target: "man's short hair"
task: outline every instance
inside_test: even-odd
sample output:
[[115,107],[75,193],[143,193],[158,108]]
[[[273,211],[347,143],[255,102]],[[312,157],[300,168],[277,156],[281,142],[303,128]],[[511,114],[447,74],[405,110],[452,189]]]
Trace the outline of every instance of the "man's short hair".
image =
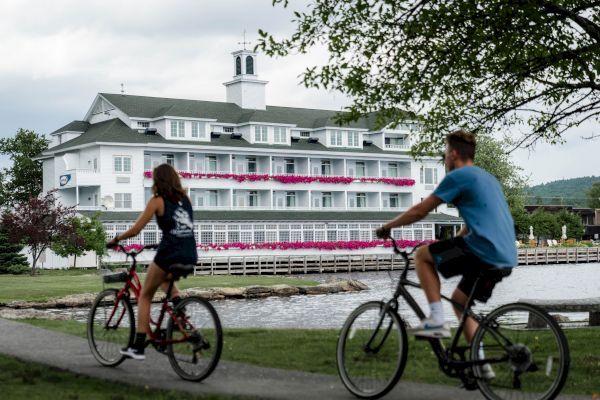
[[459,129],[447,135],[446,141],[449,147],[457,152],[461,159],[466,160],[473,160],[475,155],[476,142],[475,135],[463,129]]

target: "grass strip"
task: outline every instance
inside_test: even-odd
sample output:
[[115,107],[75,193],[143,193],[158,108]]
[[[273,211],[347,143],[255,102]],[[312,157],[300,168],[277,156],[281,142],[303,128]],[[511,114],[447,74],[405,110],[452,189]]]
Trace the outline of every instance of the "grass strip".
[[[46,301],[52,298],[57,298],[69,295],[84,293],[99,293],[103,287],[100,276],[88,270],[85,274],[76,270],[71,273],[57,271],[52,273],[46,272],[34,276],[24,275],[0,275],[0,303],[7,303],[14,300],[25,301]],[[182,289],[192,288],[221,287],[243,287],[255,285],[270,286],[278,284],[313,286],[318,284],[318,282],[304,279],[275,276],[231,276],[191,276],[178,282],[178,286]],[[146,274],[140,274],[141,280]]]
[[[335,356],[338,330],[302,329],[233,329],[225,328],[223,359],[235,361],[261,366],[326,374],[337,375]],[[571,365],[568,380],[562,393],[582,394],[591,395],[600,391],[600,328],[577,328],[565,330],[571,353]],[[411,336],[409,340],[409,349],[407,365],[402,377],[403,380],[435,384],[458,385],[459,381],[446,377],[439,369],[436,358],[427,342],[418,340]],[[26,320],[26,322],[36,326],[82,337],[86,335],[85,324],[74,321]]]
[[152,388],[111,382],[64,371],[41,364],[26,362],[0,354],[0,381],[2,389],[2,398],[13,400],[38,400],[55,399],[78,400],[146,400],[150,398],[158,400],[178,400],[183,398],[192,400],[217,400],[240,399],[242,397],[235,397],[219,395],[195,395],[183,392],[159,390]]

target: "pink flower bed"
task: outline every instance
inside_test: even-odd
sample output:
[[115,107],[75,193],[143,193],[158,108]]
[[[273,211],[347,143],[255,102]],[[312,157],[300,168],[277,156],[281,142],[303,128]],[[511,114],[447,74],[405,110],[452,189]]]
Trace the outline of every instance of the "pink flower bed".
[[[185,179],[208,179],[212,178],[219,179],[231,179],[240,182],[251,181],[249,182],[274,180],[286,184],[309,183],[315,182],[341,184],[349,184],[356,180],[368,183],[381,183],[399,186],[412,186],[416,183],[413,179],[397,178],[381,178],[363,177],[359,178],[327,176],[307,176],[285,175],[253,174],[239,174],[217,173],[202,173],[179,171],[179,175]],[[148,178],[152,178],[152,171],[144,171],[144,177]]]
[[[281,242],[253,244],[245,243],[232,243],[220,244],[200,245],[196,246],[202,251],[217,250],[228,250],[232,249],[241,250],[254,250],[258,249],[277,250],[294,250],[307,249],[330,250],[358,250],[380,246],[390,248],[392,245],[390,241],[377,240],[375,241],[348,241],[326,242]],[[413,247],[418,244],[425,243],[431,243],[434,241],[404,240],[397,240],[397,243],[400,248]],[[144,246],[140,244],[125,245],[126,250],[134,249],[139,250]]]

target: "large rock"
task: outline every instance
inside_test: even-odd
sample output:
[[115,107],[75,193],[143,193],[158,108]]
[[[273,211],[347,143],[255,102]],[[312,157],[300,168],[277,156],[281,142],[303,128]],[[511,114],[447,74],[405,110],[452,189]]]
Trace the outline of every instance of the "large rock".
[[273,295],[273,292],[271,288],[266,286],[260,286],[256,285],[254,286],[250,286],[246,288],[246,297],[249,298],[260,298],[267,297]]
[[279,296],[289,296],[296,295],[300,293],[300,291],[298,287],[292,286],[285,284],[280,284],[276,285],[270,286],[274,295]]

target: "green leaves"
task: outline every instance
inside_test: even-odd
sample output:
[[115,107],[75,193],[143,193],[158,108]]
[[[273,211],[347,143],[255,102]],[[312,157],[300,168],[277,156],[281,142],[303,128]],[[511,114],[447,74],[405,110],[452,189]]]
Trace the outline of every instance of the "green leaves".
[[3,169],[0,173],[0,203],[4,206],[10,206],[18,202],[28,201],[30,197],[34,197],[41,193],[42,189],[42,166],[40,161],[34,161],[32,158],[38,155],[48,147],[48,142],[43,135],[38,135],[33,131],[20,129],[13,138],[6,138],[0,139],[0,154],[8,155],[12,162],[12,167]]
[[538,140],[559,142],[564,132],[589,118],[597,120],[600,113],[600,84],[597,77],[600,70],[600,8],[592,0],[563,3],[559,6],[549,2],[516,2],[512,0],[492,0],[481,2],[466,0],[396,0],[313,0],[306,11],[296,13],[296,30],[289,38],[277,39],[261,31],[258,48],[270,55],[285,55],[295,51],[305,52],[318,44],[328,48],[330,58],[326,65],[308,67],[302,79],[305,86],[339,91],[353,98],[352,117],[357,118],[375,110],[387,109],[392,122],[401,122],[406,110],[421,115],[425,128],[420,136],[421,142],[415,149],[426,151],[439,144],[448,131],[458,126],[482,133],[498,131],[511,132],[514,145],[530,146]]

